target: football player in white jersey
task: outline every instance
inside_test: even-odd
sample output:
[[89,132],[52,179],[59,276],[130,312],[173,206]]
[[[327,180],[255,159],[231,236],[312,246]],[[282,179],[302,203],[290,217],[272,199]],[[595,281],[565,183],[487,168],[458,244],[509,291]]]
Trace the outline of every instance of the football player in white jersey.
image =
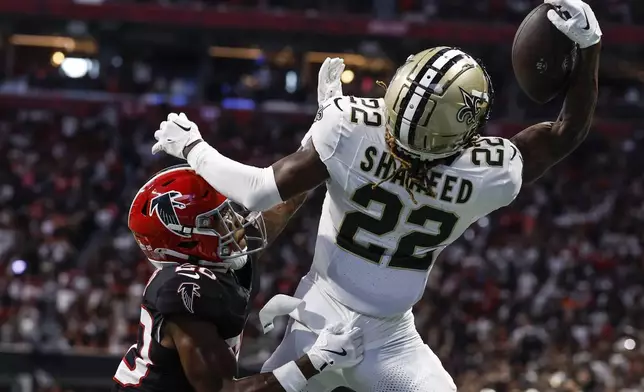
[[301,299],[297,321],[292,321],[280,346],[262,369],[268,372],[302,355],[316,341],[316,332],[333,322],[352,323],[363,330],[365,342],[364,360],[357,367],[320,376],[306,391],[330,391],[342,384],[357,391],[396,392],[452,391],[457,388],[437,357],[422,341],[415,328],[411,307],[421,298],[435,257],[478,219],[514,201],[523,183],[532,182],[576,148],[588,133],[596,103],[601,31],[592,9],[580,0],[546,0],[563,12],[548,14],[554,25],[580,47],[576,73],[567,87],[564,105],[557,120],[531,126],[509,140],[478,135],[491,110],[493,91],[488,74],[475,59],[459,49],[443,47],[428,49],[412,56],[400,67],[388,87],[384,99],[370,99],[342,96],[338,79],[343,65],[336,60],[325,64],[320,81],[332,85],[321,92],[332,96],[323,102],[300,150],[265,168],[250,167],[228,159],[202,140],[196,125],[183,116],[171,114],[154,136],[159,142],[152,148],[187,160],[192,167],[221,193],[252,210],[264,210],[325,183],[327,191],[321,214],[314,259],[310,272],[303,278],[294,297]]

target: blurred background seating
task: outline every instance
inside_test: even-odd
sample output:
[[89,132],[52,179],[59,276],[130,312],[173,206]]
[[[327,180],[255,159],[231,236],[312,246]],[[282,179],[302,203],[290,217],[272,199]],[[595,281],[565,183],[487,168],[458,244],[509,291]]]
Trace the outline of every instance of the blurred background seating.
[[[177,161],[149,154],[153,132],[169,111],[184,111],[199,124],[205,138],[229,157],[262,167],[295,150],[314,117],[317,70],[326,56],[344,56],[348,67],[342,77],[345,95],[382,96],[377,80],[389,81],[395,69],[409,54],[437,44],[460,46],[483,60],[491,74],[498,94],[487,134],[509,136],[534,122],[556,118],[560,101],[540,107],[530,103],[515,83],[509,58],[513,34],[524,15],[539,1],[514,0],[408,0],[164,0],[25,0],[0,3],[0,43],[0,297],[0,352],[0,391],[103,391],[122,354],[136,339],[141,294],[151,270],[127,230],[126,216],[132,196],[151,174]],[[433,270],[424,298],[415,308],[418,329],[454,377],[461,391],[644,391],[644,260],[641,249],[644,230],[644,153],[644,101],[641,96],[644,85],[644,6],[633,0],[592,1],[606,34],[597,118],[590,137],[581,148],[534,185],[528,185],[512,205],[473,225],[457,243],[445,250]],[[323,192],[318,190],[262,260],[261,290],[255,309],[277,292],[291,293],[310,265]],[[246,371],[255,372],[281,339],[279,331],[263,337],[253,314],[246,333],[240,362]],[[106,358],[105,379],[59,376],[51,356],[59,353],[90,358]],[[6,357],[38,353],[38,371],[10,370]],[[27,381],[16,384],[16,373],[23,374]]]

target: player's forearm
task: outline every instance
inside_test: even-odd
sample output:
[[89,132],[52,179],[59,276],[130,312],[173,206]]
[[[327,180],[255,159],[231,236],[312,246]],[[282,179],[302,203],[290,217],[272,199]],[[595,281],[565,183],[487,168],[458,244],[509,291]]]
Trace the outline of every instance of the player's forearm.
[[581,58],[574,79],[567,92],[563,108],[556,122],[549,122],[533,125],[513,137],[512,141],[521,152],[524,161],[523,172],[523,183],[529,183],[535,181],[547,170],[573,151],[585,138],[590,128],[597,100],[598,88],[598,72],[600,48],[600,43],[581,51]]
[[601,47],[601,42],[586,49],[581,49],[581,56],[577,71],[571,84],[567,91],[562,111],[559,118],[553,127],[558,137],[555,147],[559,150],[558,154],[562,157],[574,150],[586,137],[590,128],[595,110],[598,94],[598,72]]
[[261,211],[268,209],[283,202],[276,184],[272,167],[261,168],[245,165],[227,158],[205,142],[201,142],[195,145],[189,146],[183,151],[187,153],[187,160],[191,167],[212,186],[228,198],[242,205],[250,210]]
[[[231,382],[224,386],[221,392],[295,392],[301,389],[297,384],[289,384],[289,379],[285,380],[282,376],[280,381],[275,373],[263,373],[240,379]],[[306,355],[294,362],[301,375],[296,375],[307,380],[318,373]]]
[[289,221],[292,217],[299,209],[303,204],[307,198],[308,193],[304,192],[270,209],[265,211],[262,213],[266,228],[267,239],[269,246],[276,239],[286,226]]

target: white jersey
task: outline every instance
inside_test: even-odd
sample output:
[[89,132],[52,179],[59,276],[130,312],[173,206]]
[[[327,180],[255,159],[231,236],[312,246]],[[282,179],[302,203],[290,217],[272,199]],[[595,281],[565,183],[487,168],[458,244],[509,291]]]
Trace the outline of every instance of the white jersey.
[[389,153],[385,140],[384,100],[338,97],[325,102],[318,112],[314,123],[302,142],[306,144],[310,138],[331,177],[326,181],[327,191],[321,214],[312,271],[320,285],[342,304],[360,313],[375,316],[389,316],[409,310],[422,297],[431,267],[438,254],[461,235],[473,222],[495,210],[512,202],[518,193],[522,183],[522,158],[517,148],[508,140],[496,137],[484,137],[455,157],[449,165],[439,165],[429,173],[430,190],[413,189],[414,201],[404,186],[404,173],[389,178],[399,165]]

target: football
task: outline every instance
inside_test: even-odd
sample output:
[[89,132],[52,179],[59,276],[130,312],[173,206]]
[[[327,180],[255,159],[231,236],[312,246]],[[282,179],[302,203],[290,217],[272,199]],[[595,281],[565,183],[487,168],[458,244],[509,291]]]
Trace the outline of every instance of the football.
[[540,4],[522,22],[515,35],[512,50],[512,61],[514,73],[519,85],[530,99],[540,104],[549,102],[564,90],[574,69],[577,58],[577,46],[554,26],[547,18],[547,12],[554,7],[549,4]]

